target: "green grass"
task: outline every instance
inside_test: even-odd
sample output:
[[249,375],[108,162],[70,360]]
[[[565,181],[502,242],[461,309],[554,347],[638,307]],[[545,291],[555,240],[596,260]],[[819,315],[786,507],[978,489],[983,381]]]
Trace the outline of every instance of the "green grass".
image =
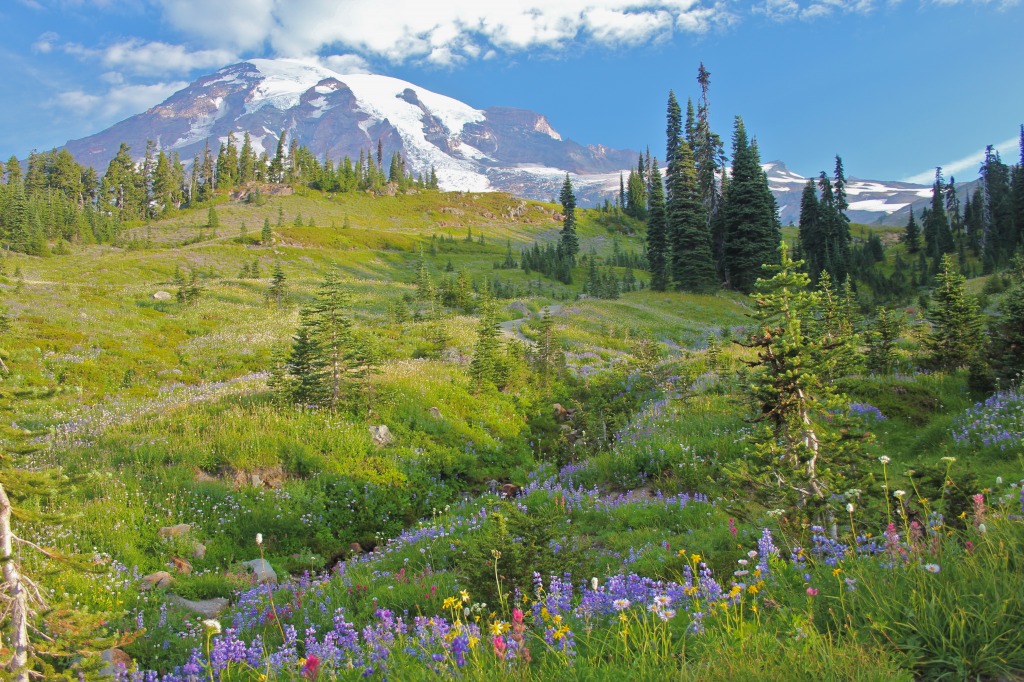
[[[614,300],[575,298],[587,273],[580,267],[571,286],[493,265],[537,240],[557,240],[556,206],[499,195],[425,192],[393,197],[304,191],[254,205],[217,198],[217,235],[205,227],[206,209],[182,211],[124,236],[131,248],[77,246],[70,255],[42,258],[8,254],[2,283],[13,326],[5,341],[12,385],[55,385],[62,391],[19,417],[19,426],[57,429],[51,449],[31,455],[34,464],[60,467],[66,483],[56,496],[27,501],[45,520],[17,522],[31,541],[81,558],[90,568],[27,558],[58,605],[111,624],[105,634],[134,632],[141,612],[148,630],[127,647],[141,665],[168,671],[204,640],[197,619],[175,610],[158,626],[164,594],[142,593],[130,573],[165,569],[174,557],[190,559],[195,573],[178,577],[171,591],[187,598],[240,597],[239,563],[260,556],[253,538],[262,533],[264,553],[281,574],[326,570],[351,554],[350,542],[369,547],[410,529],[446,526],[447,532],[405,545],[398,541],[297,601],[293,623],[325,623],[318,598],[365,626],[379,607],[434,616],[443,599],[467,588],[497,609],[498,581],[531,597],[534,574],[571,572],[576,583],[627,571],[662,580],[682,580],[694,552],[725,582],[768,522],[794,544],[804,531],[775,525],[744,491],[729,487],[726,465],[743,457],[751,410],[741,397],[746,350],[730,342],[742,336],[752,304],[745,296],[638,291]],[[957,543],[971,537],[978,555],[952,554],[937,582],[921,571],[892,576],[874,564],[851,562],[842,569],[877,588],[849,597],[835,589],[809,607],[802,576],[792,571],[758,614],[716,616],[704,637],[687,636],[676,626],[671,656],[624,646],[613,628],[576,629],[579,656],[573,665],[538,640],[536,666],[514,673],[524,679],[874,679],[978,675],[1011,678],[1024,668],[1007,634],[1022,623],[1006,587],[1020,572],[1016,526],[997,526],[984,538],[957,516],[983,487],[992,502],[1015,493],[1004,483],[1021,478],[1021,452],[966,448],[951,437],[954,423],[973,403],[963,375],[910,373],[895,377],[857,376],[838,383],[851,399],[877,407],[888,419],[873,425],[864,465],[872,484],[856,520],[875,531],[893,510],[892,489],[913,491],[906,503],[915,520],[941,502]],[[276,404],[266,392],[265,374],[273,347],[288,343],[324,275],[339,271],[352,296],[357,329],[372,341],[379,368],[359,412],[314,410]],[[478,389],[467,376],[479,319],[463,310],[428,311],[412,283],[422,253],[435,284],[463,269],[476,287],[494,278],[517,287],[529,312],[519,330],[532,343],[540,338],[539,311],[554,304],[555,341],[565,352],[542,387],[523,356],[510,362],[513,378],[504,390]],[[582,252],[643,251],[643,225],[613,214],[582,210],[579,224]],[[551,477],[572,463],[572,488],[538,489],[522,500],[499,502],[488,492],[497,484]],[[175,270],[198,271],[204,292],[193,306],[153,299],[155,291],[176,292]],[[426,674],[418,660],[395,651],[394,679],[418,679]],[[479,649],[463,677],[492,679],[500,668]],[[287,293],[281,306],[264,300],[275,263],[286,275]],[[166,542],[157,531],[175,523],[193,523],[189,538]],[[396,440],[385,448],[371,443],[368,426],[386,424]],[[635,645],[651,646],[658,623],[638,613],[634,626],[651,636]],[[684,492],[706,494],[707,500],[672,506],[662,500]],[[571,425],[555,419],[553,402],[578,410]],[[898,230],[854,225],[856,236],[877,232],[888,242]],[[705,351],[711,334],[723,342],[714,368]],[[239,270],[257,259],[262,278],[238,279]],[[901,341],[904,366],[911,367],[917,340]],[[274,244],[258,243],[265,218],[273,225]],[[816,565],[814,581],[835,580],[830,566]],[[525,317],[502,300],[501,320]],[[207,546],[204,558],[191,557],[196,541]],[[980,619],[994,624],[975,632],[967,625]],[[258,632],[275,646],[275,627]],[[495,579],[494,551],[506,574]],[[15,291],[16,266],[26,281]]]

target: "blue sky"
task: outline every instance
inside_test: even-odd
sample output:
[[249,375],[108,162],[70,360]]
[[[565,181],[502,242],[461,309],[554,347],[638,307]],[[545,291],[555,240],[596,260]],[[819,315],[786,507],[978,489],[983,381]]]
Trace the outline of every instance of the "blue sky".
[[937,164],[963,181],[976,177],[978,157],[986,144],[1001,145],[1005,161],[1016,163],[1018,127],[1024,120],[1024,4],[1019,0],[760,0],[752,4],[720,0],[502,0],[49,0],[5,0],[0,7],[0,41],[5,101],[0,110],[0,157],[46,149],[95,132],[159,102],[197,76],[251,56],[315,57],[337,70],[366,71],[399,77],[476,106],[516,106],[542,112],[562,135],[581,143],[640,149],[649,145],[654,155],[664,156],[665,102],[670,87],[683,99],[697,96],[696,68],[702,60],[712,74],[712,126],[728,141],[736,113],[760,142],[763,161],[778,159],[805,176],[832,167],[834,154],[842,155],[848,175],[882,180],[927,179]]

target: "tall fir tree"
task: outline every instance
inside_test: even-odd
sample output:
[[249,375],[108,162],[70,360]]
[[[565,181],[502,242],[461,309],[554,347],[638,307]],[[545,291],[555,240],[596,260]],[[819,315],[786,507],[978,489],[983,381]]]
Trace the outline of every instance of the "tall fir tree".
[[679,136],[673,164],[668,169],[669,198],[666,204],[667,231],[671,249],[671,274],[676,287],[684,291],[702,292],[712,290],[716,283],[716,273],[709,230],[698,184],[697,172],[689,145]]
[[823,268],[823,257],[824,249],[822,228],[820,222],[818,194],[814,180],[808,180],[804,187],[801,198],[801,206],[799,218],[799,244],[800,252],[812,282],[816,282]]
[[957,271],[951,254],[944,254],[941,259],[941,268],[936,277],[936,283],[931,295],[931,301],[926,316],[932,328],[923,341],[927,364],[937,369],[948,371],[967,366],[976,358],[983,346],[982,319],[975,298],[966,292],[966,278]]
[[664,291],[668,288],[669,278],[668,265],[671,251],[668,239],[666,214],[665,193],[660,172],[656,167],[652,172],[652,179],[649,195],[648,221],[646,242],[648,267],[651,274],[651,288],[656,291]]
[[920,229],[916,221],[913,207],[910,207],[908,222],[901,237],[901,241],[905,244],[909,253],[913,254],[918,252],[920,248]]
[[665,162],[667,167],[671,167],[674,161],[676,152],[679,146],[679,142],[683,137],[684,133],[680,107],[673,90],[670,90],[668,95],[666,137],[667,140]]
[[724,188],[719,186],[717,178],[720,174],[724,176],[726,161],[723,144],[720,136],[712,131],[710,125],[710,73],[701,61],[698,70],[697,81],[701,91],[693,127],[691,144],[697,176],[699,191],[712,241],[713,256],[721,274],[725,273],[724,265],[726,236],[724,232],[725,224],[719,218],[721,214]]
[[480,312],[477,339],[469,369],[469,375],[473,379],[478,392],[483,390],[487,387],[500,385],[502,381],[502,364],[499,339],[500,331],[497,318],[497,310],[494,300],[489,291],[485,289],[482,293],[479,306]]
[[726,280],[734,289],[747,293],[751,292],[764,264],[776,262],[781,235],[776,203],[769,189],[766,175],[761,168],[757,149],[749,144],[743,119],[737,116],[733,138],[733,167],[723,208],[724,246],[724,269]]
[[932,197],[922,230],[928,255],[936,261],[944,254],[954,252],[954,244],[945,207],[945,188],[941,168],[937,166],[932,191]]
[[574,262],[579,249],[579,243],[576,231],[576,218],[575,214],[576,200],[570,177],[567,172],[559,197],[563,211],[563,225],[560,235],[559,246],[565,256],[570,262]]

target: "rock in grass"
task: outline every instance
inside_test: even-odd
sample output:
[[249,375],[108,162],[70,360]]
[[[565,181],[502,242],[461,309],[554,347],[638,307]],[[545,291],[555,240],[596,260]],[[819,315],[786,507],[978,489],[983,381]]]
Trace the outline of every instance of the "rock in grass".
[[394,442],[394,438],[389,429],[386,425],[380,425],[378,426],[370,426],[369,431],[374,444],[381,446],[386,446],[390,445]]
[[173,582],[173,578],[169,572],[165,571],[158,571],[145,576],[141,580],[140,589],[145,590],[169,586]]
[[188,533],[192,528],[191,524],[176,524],[178,525],[160,528],[158,531],[158,536],[165,539],[170,538],[176,538],[181,537]]
[[198,559],[203,559],[205,556],[207,550],[206,546],[200,543],[195,543],[193,551],[193,558]]
[[203,600],[194,601],[186,599],[176,595],[171,595],[168,600],[172,604],[207,618],[214,618],[221,614],[229,605],[229,601],[224,598],[214,598]]
[[113,648],[104,651],[101,655],[101,659],[104,663],[103,667],[99,670],[99,676],[104,677],[114,677],[119,678],[123,673],[131,668],[133,662],[130,656],[120,649]]
[[166,301],[171,300],[175,297],[172,294],[166,291],[161,290],[156,292],[152,296],[154,300],[161,301]]
[[187,560],[176,557],[172,557],[172,564],[177,572],[187,575],[192,572],[192,566]]
[[269,563],[264,558],[259,558],[244,563],[243,565],[255,575],[257,583],[277,583],[277,577],[276,573]]
[[441,419],[442,415],[440,409],[436,407],[431,407],[429,411],[431,415],[434,419]]

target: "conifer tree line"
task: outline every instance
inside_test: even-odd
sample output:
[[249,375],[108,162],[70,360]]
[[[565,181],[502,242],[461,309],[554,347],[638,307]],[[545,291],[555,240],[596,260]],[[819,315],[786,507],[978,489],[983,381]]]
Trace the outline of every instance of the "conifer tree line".
[[652,288],[660,292],[670,288],[694,292],[711,292],[723,285],[749,294],[764,264],[776,261],[781,234],[777,208],[762,167],[756,139],[749,139],[742,117],[735,117],[731,174],[726,172],[726,159],[721,138],[710,129],[710,73],[701,63],[697,78],[701,93],[696,107],[688,100],[685,121],[674,91],[669,93],[667,112],[666,174],[663,180],[657,158],[641,157],[637,170],[630,172],[629,183],[621,182],[620,201],[626,213],[648,221],[647,256]]
[[411,188],[438,189],[438,176],[433,168],[424,175],[415,176],[400,153],[393,152],[386,168],[382,143],[378,142],[376,155],[363,151],[355,162],[347,156],[335,164],[328,156],[322,161],[282,131],[273,159],[256,152],[248,133],[243,136],[240,148],[234,134],[229,134],[215,157],[209,146],[194,157],[188,169],[176,152],[158,151],[154,141],[148,141],[141,161],[134,161],[131,148],[123,142],[101,178],[93,168],[81,166],[65,148],[42,153],[32,152],[25,163],[13,156],[0,165],[0,242],[12,250],[40,256],[49,255],[52,242],[61,250],[73,243],[116,243],[124,228],[148,221],[182,208],[200,206],[211,200],[218,189],[235,189],[251,182],[302,184],[326,192],[376,191],[393,182],[401,192]]

